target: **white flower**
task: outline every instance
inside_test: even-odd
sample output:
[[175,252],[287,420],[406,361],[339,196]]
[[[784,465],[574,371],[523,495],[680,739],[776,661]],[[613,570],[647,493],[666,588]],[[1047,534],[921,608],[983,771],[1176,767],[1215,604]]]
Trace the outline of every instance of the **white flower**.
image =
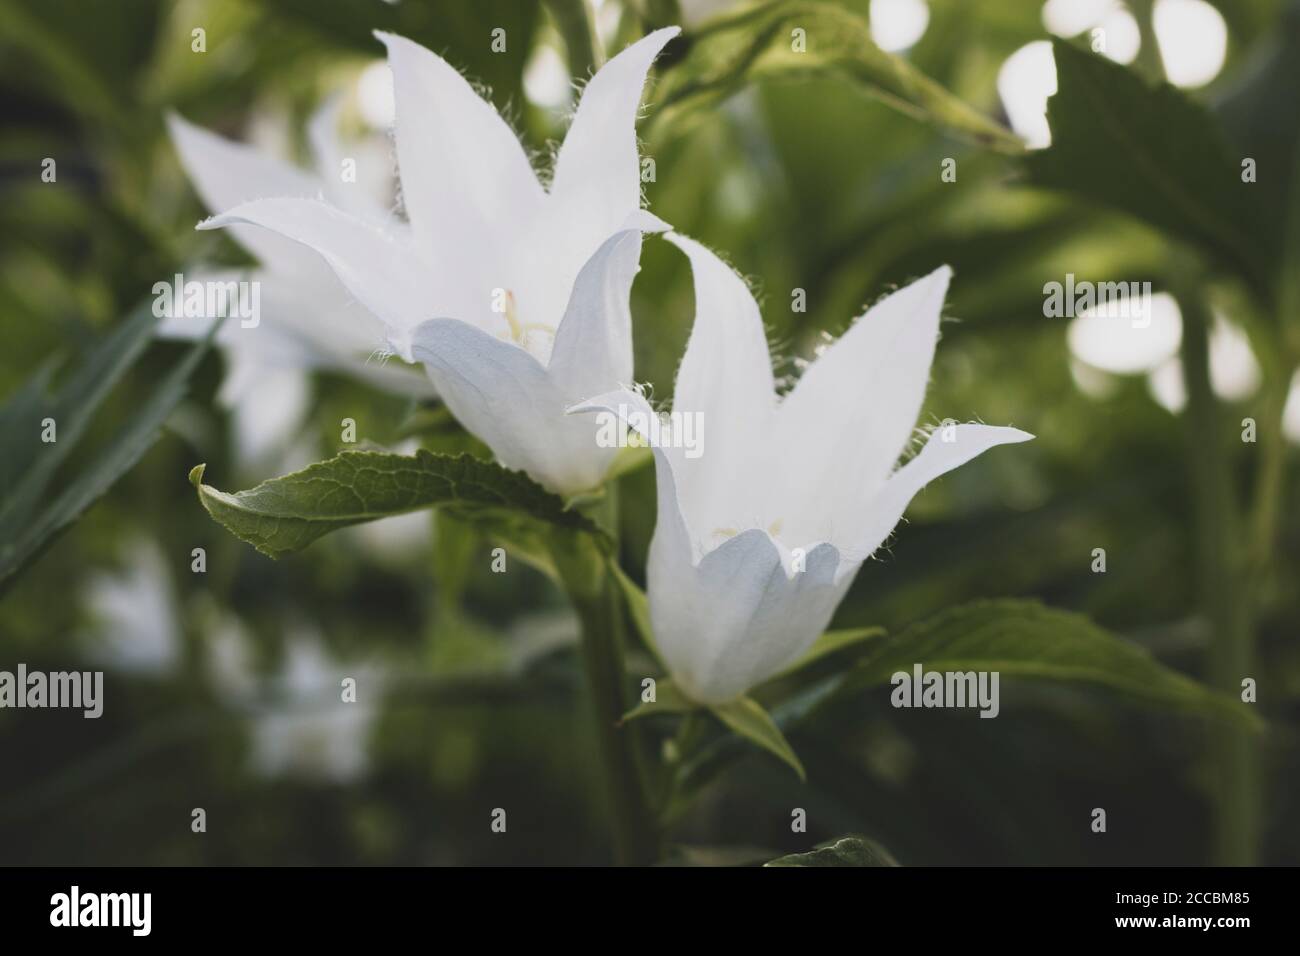
[[[729,701],[790,664],[822,633],[860,566],[890,534],[912,497],[928,482],[998,444],[1028,440],[1033,436],[1013,428],[965,424],[941,427],[912,460],[894,470],[919,416],[938,336],[941,309],[951,273],[947,266],[881,300],[811,363],[793,391],[778,403],[759,309],[743,281],[707,249],[682,236],[667,237],[690,257],[695,278],[696,319],[675,386],[674,415],[700,415],[706,427],[702,453],[694,458],[662,441],[655,449],[659,515],[649,554],[648,591],[655,641],[676,681],[687,694],[705,705]],[[572,411],[636,409],[640,420],[653,413],[639,394],[623,389],[591,399]]]
[[[256,458],[281,445],[296,432],[310,403],[303,370],[319,368],[341,371],[381,389],[403,395],[428,395],[434,390],[425,377],[402,365],[375,360],[375,352],[386,347],[382,324],[346,292],[321,259],[297,243],[263,230],[242,226],[232,230],[235,239],[261,264],[259,269],[212,271],[186,279],[219,282],[247,280],[260,283],[261,320],[250,328],[231,317],[217,335],[226,357],[227,373],[217,399],[236,414],[236,428],[244,457]],[[173,115],[168,117],[169,130],[186,171],[207,208],[218,212],[247,200],[278,196],[325,197],[369,222],[394,228],[398,226],[366,179],[381,163],[379,156],[358,157],[360,143],[345,149],[338,141],[338,99],[319,110],[309,128],[317,171],[305,171],[247,145],[231,142]],[[207,333],[214,319],[170,314],[160,323],[159,335],[171,338],[195,338]],[[358,163],[357,181],[344,180],[342,159],[352,158]]]
[[300,242],[321,254],[353,296],[384,322],[390,346],[404,359],[424,363],[438,392],[462,423],[487,443],[505,466],[524,469],[553,490],[572,493],[598,485],[616,450],[596,446],[592,422],[565,418],[564,407],[583,397],[632,380],[629,289],[639,263],[640,231],[660,231],[668,226],[640,208],[640,170],[635,123],[645,79],[653,59],[678,30],[657,30],[609,61],[588,83],[558,156],[549,190],[543,188],[513,130],[455,69],[431,52],[404,38],[383,33],[395,84],[397,152],[408,227],[384,226],[315,198],[274,198],[245,203],[200,225],[202,229],[253,223]]
[[167,675],[174,671],[181,658],[180,629],[169,562],[160,545],[154,540],[142,537],[131,540],[126,549],[128,558],[120,571],[94,571],[81,592],[93,621],[94,642],[89,653],[92,659],[109,667],[136,674]]
[[[282,671],[270,679],[256,672],[252,633],[239,617],[224,612],[215,620],[210,636],[208,668],[214,685],[229,705],[250,717],[252,769],[266,778],[288,776],[350,784],[369,770],[368,744],[391,673],[377,662],[339,661],[331,656],[317,628],[299,621],[289,631]],[[348,697],[344,699],[346,677],[354,680]]]
[[[369,769],[368,743],[380,709],[384,680],[383,671],[372,665],[344,664],[331,658],[315,629],[306,628],[293,634],[287,647],[284,670],[277,684],[282,696],[280,707],[257,714],[253,724],[253,765],[265,777],[290,776],[320,779],[347,784],[365,776]],[[344,700],[342,690],[344,678],[354,679],[355,700]]]

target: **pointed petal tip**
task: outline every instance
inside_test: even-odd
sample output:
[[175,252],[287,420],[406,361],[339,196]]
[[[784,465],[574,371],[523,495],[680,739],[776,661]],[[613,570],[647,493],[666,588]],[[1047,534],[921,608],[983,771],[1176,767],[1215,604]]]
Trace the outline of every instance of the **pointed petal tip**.
[[[989,448],[997,445],[1019,443],[1033,440],[1038,436],[1012,426],[989,425],[982,422],[968,422],[956,425],[958,432],[966,431],[969,435],[985,440],[996,439],[989,442]],[[933,429],[937,434],[941,429],[941,425]]]
[[623,50],[616,54],[615,58],[635,49],[651,50],[651,60],[658,56],[663,47],[682,32],[680,26],[668,26],[656,30],[627,45]]
[[198,222],[195,227],[196,231],[208,231],[223,228],[233,224],[247,222],[245,218],[237,214],[233,210],[210,216]]
[[672,226],[668,223],[644,208],[638,208],[628,215],[622,226],[623,229],[634,229],[647,234],[661,234],[671,230]]
[[375,38],[383,44],[390,61],[396,52],[406,51],[426,53],[440,60],[439,56],[418,42],[400,34],[393,32],[381,30],[372,31]]
[[668,26],[660,28],[646,35],[642,40],[657,40],[660,48],[682,33],[682,28],[677,25]]
[[915,284],[933,285],[937,291],[941,291],[945,296],[954,274],[951,266],[944,264],[935,269],[930,273],[917,280]]

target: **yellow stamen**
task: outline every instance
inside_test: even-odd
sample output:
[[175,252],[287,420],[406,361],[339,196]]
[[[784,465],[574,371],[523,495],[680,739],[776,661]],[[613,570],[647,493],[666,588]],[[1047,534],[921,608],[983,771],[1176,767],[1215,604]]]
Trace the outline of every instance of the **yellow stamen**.
[[506,290],[506,299],[505,317],[510,329],[510,339],[517,343],[523,343],[525,333],[517,318],[517,306],[513,291]]

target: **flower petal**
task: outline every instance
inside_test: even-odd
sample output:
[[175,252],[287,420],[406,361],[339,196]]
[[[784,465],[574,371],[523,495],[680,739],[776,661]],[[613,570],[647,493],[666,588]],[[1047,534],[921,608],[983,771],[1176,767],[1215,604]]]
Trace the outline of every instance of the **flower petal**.
[[709,436],[699,458],[688,465],[692,470],[690,480],[682,482],[683,510],[695,535],[706,538],[717,524],[747,529],[762,521],[758,509],[761,482],[752,481],[752,471],[769,440],[776,399],[770,357],[758,307],[743,279],[713,253],[695,241],[673,232],[665,236],[689,257],[694,277],[695,320],[675,383],[673,414],[698,415]]
[[[655,644],[675,679],[689,696],[702,703],[723,703],[778,672],[801,654],[821,635],[853,577],[839,572],[839,551],[826,543],[813,548],[793,568],[790,559],[764,530],[747,529],[705,554],[687,526],[679,505],[678,482],[688,461],[678,447],[651,446],[655,455],[658,517],[648,557],[648,594]],[[617,416],[623,424],[652,439],[647,424],[655,413],[640,393],[620,389],[588,399],[569,409],[570,413],[600,412]]]
[[933,433],[921,452],[894,473],[865,509],[851,532],[854,544],[852,558],[855,562],[863,561],[876,551],[897,524],[911,500],[930,481],[962,465],[995,446],[1032,440],[1034,436],[1017,428],[976,424],[962,424],[940,429]]
[[598,446],[596,424],[588,419],[564,416],[567,401],[540,363],[524,349],[459,320],[442,318],[424,322],[414,331],[412,352],[414,359],[424,364],[437,390],[458,420],[470,431],[486,443],[505,467],[524,470],[548,489],[566,495],[596,488],[618,449]]
[[[818,527],[813,514],[824,516],[853,510],[884,483],[909,441],[922,406],[938,337],[941,311],[952,271],[946,266],[882,299],[814,360],[778,409],[775,448],[781,457],[772,463],[773,474],[782,476],[770,484],[771,499],[789,509],[792,503],[804,503],[786,518],[807,536],[832,540],[830,527]],[[821,493],[814,497],[804,493],[810,475],[816,475]]]
[[483,99],[457,70],[423,46],[398,35],[379,32],[375,34],[386,46],[393,76],[396,114],[395,139],[406,212],[417,238],[439,255],[491,248],[516,223],[537,214],[545,195],[517,136],[491,103]]
[[342,95],[336,94],[315,111],[308,124],[308,137],[325,196],[332,204],[358,218],[382,226],[392,218],[388,210],[374,199],[367,188],[368,178],[355,176],[348,181],[342,179],[344,161],[349,158],[360,165],[361,161],[355,154],[349,157],[338,135],[339,119],[344,100]]
[[319,200],[286,198],[257,200],[236,207],[199,224],[199,229],[214,229],[241,222],[261,226],[317,251],[351,294],[386,325],[391,346],[404,358],[410,362],[410,332],[439,306],[433,291],[438,284],[445,290],[454,286],[450,282],[437,283],[434,266],[415,254],[409,244],[383,230],[347,214]]
[[806,570],[788,575],[774,540],[763,530],[751,529],[732,537],[693,567],[656,535],[651,547],[647,569],[649,605],[656,644],[677,681],[689,696],[703,703],[721,703],[734,698],[784,668],[805,651],[825,629],[851,581],[851,574],[836,578],[841,556],[833,546],[821,543],[805,556]]
[[550,196],[564,206],[564,215],[574,217],[573,226],[591,236],[600,237],[622,227],[627,215],[640,207],[641,179],[635,126],[647,72],[662,48],[681,31],[676,26],[657,30],[629,46],[603,66],[586,85],[556,162]]
[[631,230],[617,233],[606,240],[583,268],[574,283],[569,303],[555,339],[548,368],[552,381],[571,401],[618,385],[630,383],[633,371],[630,295],[632,283],[639,269],[641,238],[639,231]]
[[[681,449],[651,444],[656,464],[658,510],[655,535],[666,539],[670,550],[685,555],[684,561],[695,564],[700,553],[685,522],[679,503],[677,483],[684,458]],[[627,388],[619,388],[586,399],[567,408],[566,412],[571,415],[596,413],[615,416],[621,428],[634,430],[650,443],[653,437],[648,425],[657,414],[642,394]]]
[[223,402],[233,410],[232,430],[239,460],[246,463],[266,462],[272,455],[287,451],[302,432],[302,427],[311,407],[311,390],[307,376],[301,369],[263,363],[245,348],[231,351],[226,359],[231,363],[222,392],[231,393],[238,382],[238,393],[223,394]]
[[[190,123],[173,112],[166,116],[167,126],[183,167],[209,212],[220,212],[246,201],[271,197],[316,197],[323,187],[320,180],[290,164],[271,157],[252,147],[231,141]],[[315,264],[313,257],[294,243],[260,230],[242,226],[233,230],[234,238],[265,266],[286,272],[309,268]]]

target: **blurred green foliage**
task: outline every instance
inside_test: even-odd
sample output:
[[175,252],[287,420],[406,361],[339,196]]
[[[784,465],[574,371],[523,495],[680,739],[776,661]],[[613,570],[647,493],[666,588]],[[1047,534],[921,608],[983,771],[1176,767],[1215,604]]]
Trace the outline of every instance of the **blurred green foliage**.
[[[490,542],[451,515],[418,516],[408,536],[347,529],[277,563],[232,538],[205,515],[185,477],[196,462],[221,463],[221,487],[244,487],[271,474],[239,469],[228,415],[213,401],[223,361],[212,353],[150,453],[8,590],[0,603],[0,668],[106,668],[109,706],[96,722],[72,712],[0,712],[0,863],[593,863],[609,859],[608,837],[576,652],[577,626],[554,585],[526,565],[491,574]],[[956,273],[925,415],[1015,424],[1039,440],[946,477],[915,501],[892,546],[863,568],[834,626],[903,628],[948,606],[978,598],[1030,597],[1090,616],[1181,671],[1204,676],[1211,631],[1198,607],[1190,483],[1200,464],[1188,423],[1155,405],[1139,378],[1098,401],[1075,386],[1062,321],[1042,317],[1042,286],[1069,271],[1096,279],[1163,278],[1170,241],[1127,211],[1030,184],[1020,164],[890,108],[845,75],[769,76],[698,112],[648,124],[644,149],[657,165],[645,192],[653,212],[725,254],[759,288],[770,339],[786,372],[888,289],[947,261]],[[8,396],[53,354],[71,368],[144,299],[154,282],[193,262],[246,261],[226,236],[191,229],[204,214],[165,135],[165,110],[238,139],[269,115],[295,131],[321,100],[382,54],[370,31],[391,29],[427,45],[482,82],[539,157],[562,135],[563,119],[524,94],[523,72],[536,45],[564,46],[547,8],[518,0],[326,3],[303,0],[4,0],[0,5],[0,231],[1,396]],[[881,686],[837,700],[788,732],[809,782],[713,726],[691,728],[731,753],[672,824],[677,844],[799,853],[845,832],[870,835],[902,863],[1200,863],[1211,859],[1214,774],[1202,721],[1133,706],[1102,690],[1009,680],[996,722],[964,712],[893,711]],[[1224,71],[1196,97],[1222,118],[1231,154],[1258,155],[1269,194],[1260,233],[1294,271],[1283,213],[1294,206],[1297,14],[1278,1],[1223,0],[1231,40]],[[1269,565],[1259,570],[1258,677],[1265,717],[1262,862],[1300,861],[1300,588],[1300,516],[1283,506]],[[1037,1],[930,0],[930,26],[907,60],[976,110],[1001,121],[995,75],[1009,53],[1045,35]],[[317,374],[305,437],[322,456],[341,450],[337,422],[351,416],[365,442],[390,449],[413,433],[425,448],[459,452],[475,445],[443,418],[335,375]],[[667,399],[693,313],[687,264],[664,242],[647,241],[634,295],[636,375]],[[332,773],[299,731],[335,705],[339,676],[379,670],[384,684],[360,682],[374,718],[360,729],[365,771]],[[161,554],[161,569],[120,602],[139,613],[159,591],[174,654],[165,666],[127,666],[123,648],[140,639],[140,616],[107,614],[93,596],[130,578],[142,546]],[[70,464],[75,473],[138,411],[188,348],[158,343],[115,390]],[[652,468],[620,479],[622,564],[639,581],[654,517]],[[1298,338],[1294,311],[1258,319],[1237,281],[1214,273],[1208,291],[1243,324],[1275,327],[1254,342],[1265,361]],[[333,659],[305,695],[286,678],[305,634]],[[625,3],[616,36],[634,37],[673,4]],[[1162,146],[1196,163],[1204,144],[1194,123]],[[1253,445],[1239,446],[1229,464],[1244,488],[1257,469]],[[271,738],[302,750],[268,768],[256,756]],[[660,63],[666,89],[691,55],[681,46]],[[696,849],[680,856],[696,862],[762,858]],[[221,663],[232,645],[250,652],[232,680]],[[509,839],[490,833],[492,808],[509,809]],[[1283,492],[1297,494],[1295,448],[1287,451]],[[1107,807],[1109,834],[1091,834],[1088,813]],[[208,833],[190,833],[191,808],[207,809]],[[808,833],[790,832],[792,807],[807,809]],[[191,28],[207,30],[208,53],[191,53]],[[58,183],[41,182],[42,158],[57,158]],[[958,183],[940,182],[943,158],[957,159]],[[1095,547],[1108,551],[1106,574],[1088,570]],[[489,51],[493,27],[509,34],[507,52]],[[807,291],[807,312],[789,309],[791,288]],[[206,549],[206,573],[190,571],[196,547]],[[866,0],[839,5],[865,16]]]

